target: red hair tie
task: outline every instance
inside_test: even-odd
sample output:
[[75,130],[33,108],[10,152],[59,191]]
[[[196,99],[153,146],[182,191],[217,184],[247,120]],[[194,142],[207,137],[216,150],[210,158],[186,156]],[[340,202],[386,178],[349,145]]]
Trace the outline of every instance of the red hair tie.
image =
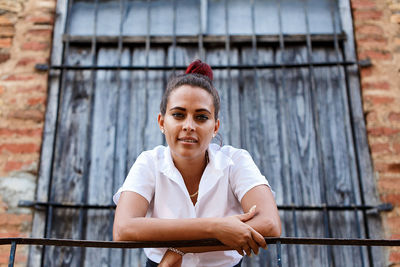
[[200,74],[206,76],[212,81],[213,79],[213,73],[211,68],[208,64],[204,63],[200,60],[194,60],[187,68],[185,74],[189,74],[191,73],[196,74]]

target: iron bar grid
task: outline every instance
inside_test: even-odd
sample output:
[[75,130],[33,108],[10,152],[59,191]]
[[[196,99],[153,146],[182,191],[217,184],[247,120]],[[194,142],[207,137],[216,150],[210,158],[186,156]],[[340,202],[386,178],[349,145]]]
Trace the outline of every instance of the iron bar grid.
[[[359,65],[362,67],[367,67],[371,65],[370,60],[365,60],[361,61],[342,61],[320,62],[292,63],[285,63],[263,64],[253,64],[249,65],[245,64],[235,65],[215,65],[211,66],[212,69],[217,70],[223,70],[227,69],[236,70],[243,70],[266,69],[291,68],[314,67],[324,67],[335,66],[342,65],[340,66]],[[34,67],[38,70],[42,71],[46,71],[50,69],[55,70],[122,70],[153,70],[157,71],[178,70],[184,70],[188,67],[186,66],[125,66],[105,65],[101,66],[95,65],[90,66],[86,65],[56,65],[38,64]]]
[[[176,35],[175,40],[177,44],[189,44],[198,45],[200,41],[207,45],[225,44],[226,40],[226,35],[207,35],[199,33],[201,34],[194,36],[182,36]],[[95,37],[97,44],[117,44],[120,37],[125,45],[143,45],[146,41],[147,36],[105,36],[97,35]],[[63,34],[63,42],[68,42],[71,44],[90,44],[93,40],[93,36],[86,36],[82,35],[78,36],[75,35]],[[335,40],[331,34],[311,34],[310,37],[312,42],[326,43],[330,44]],[[174,40],[174,36],[154,36],[150,35],[148,36],[153,44],[173,44]],[[256,40],[259,43],[278,43],[280,36],[278,35],[259,35],[255,34]],[[245,43],[252,43],[252,35],[230,35],[231,42],[236,44]],[[300,34],[298,35],[290,35],[281,33],[283,34],[286,43],[297,43],[306,41],[306,36]],[[337,35],[338,41],[345,41],[347,36],[343,33]]]

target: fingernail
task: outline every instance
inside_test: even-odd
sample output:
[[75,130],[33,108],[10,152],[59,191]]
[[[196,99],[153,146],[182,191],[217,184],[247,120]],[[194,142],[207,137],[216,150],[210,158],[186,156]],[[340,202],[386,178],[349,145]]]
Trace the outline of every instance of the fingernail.
[[249,211],[249,212],[253,212],[256,208],[256,205],[255,205],[251,207]]

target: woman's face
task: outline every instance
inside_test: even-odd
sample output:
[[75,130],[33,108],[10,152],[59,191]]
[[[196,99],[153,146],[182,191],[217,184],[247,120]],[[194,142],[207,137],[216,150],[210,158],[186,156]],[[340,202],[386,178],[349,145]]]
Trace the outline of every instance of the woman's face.
[[213,98],[207,91],[199,87],[187,85],[183,85],[172,91],[169,97],[165,115],[159,114],[158,121],[160,128],[164,130],[166,140],[171,150],[171,153],[174,160],[184,159],[189,160],[204,159],[205,152],[213,137],[218,131],[219,125],[219,120],[215,120]]

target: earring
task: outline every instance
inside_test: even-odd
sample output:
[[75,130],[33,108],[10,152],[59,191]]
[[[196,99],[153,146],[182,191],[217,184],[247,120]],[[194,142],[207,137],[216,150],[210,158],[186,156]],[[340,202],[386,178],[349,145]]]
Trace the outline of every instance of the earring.
[[162,128],[161,131],[162,134],[166,133],[165,132],[164,128]]
[[214,139],[216,135],[216,134],[214,132],[213,137]]

